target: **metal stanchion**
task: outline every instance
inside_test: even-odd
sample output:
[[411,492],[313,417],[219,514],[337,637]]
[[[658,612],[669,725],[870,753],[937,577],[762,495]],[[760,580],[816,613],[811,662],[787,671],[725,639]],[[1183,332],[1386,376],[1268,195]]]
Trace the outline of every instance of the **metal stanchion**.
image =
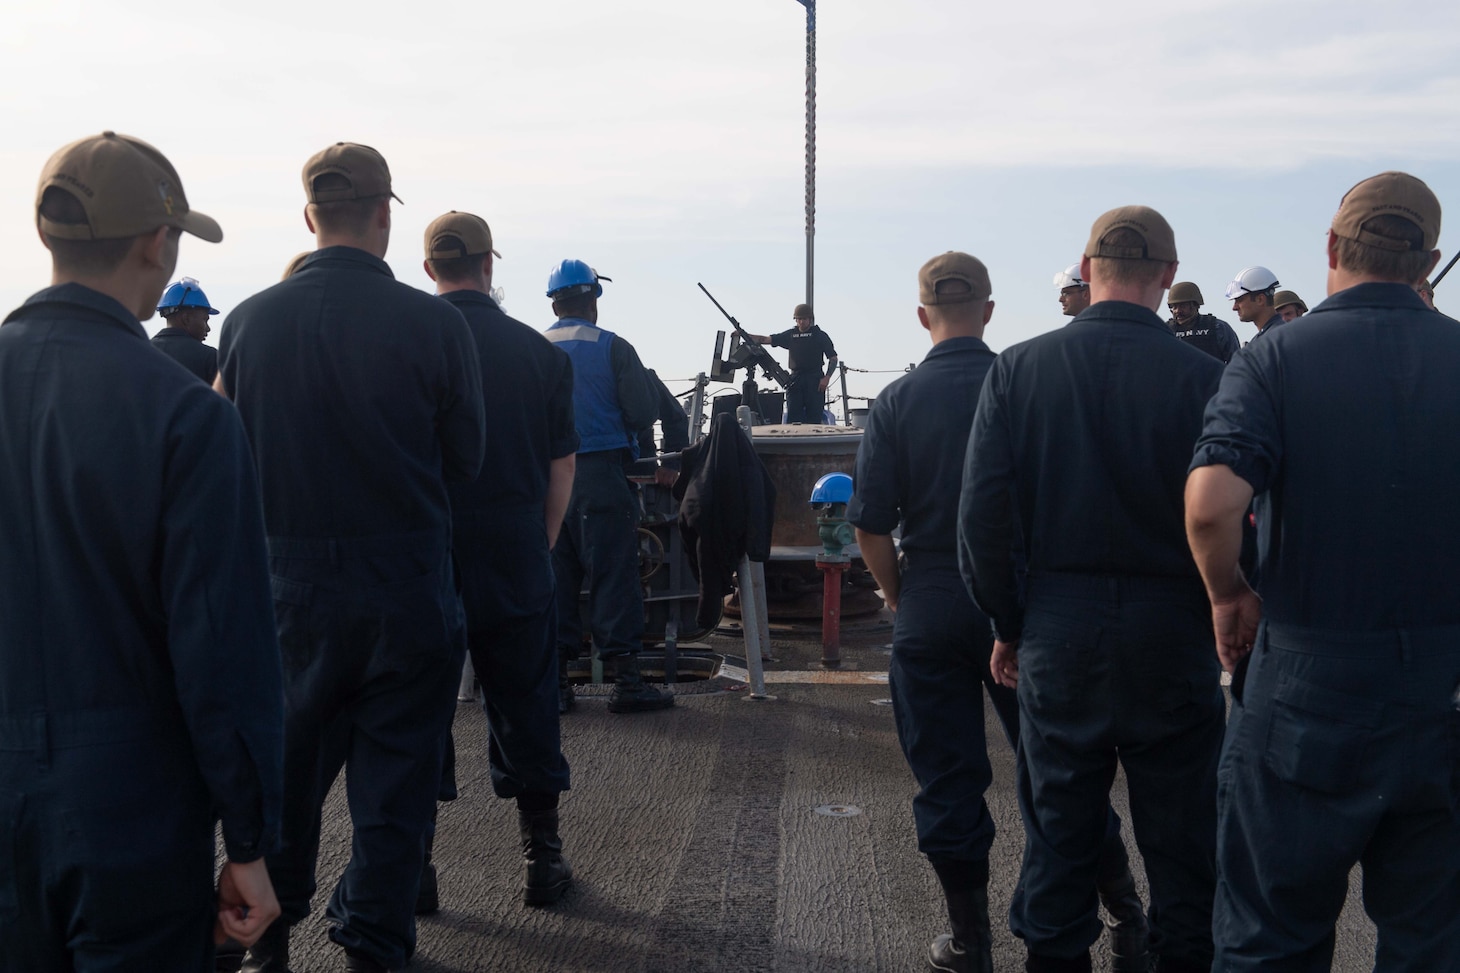
[[[755,700],[769,700],[774,698],[766,694],[763,661],[763,653],[769,642],[769,633],[763,565],[742,556],[738,569],[738,579],[742,616],[742,626],[746,650],[746,659],[751,691],[748,698]],[[737,407],[737,420],[748,438],[754,425],[751,409],[744,405]]]
[[752,590],[759,608],[758,623],[760,641],[763,659],[773,659],[770,649],[770,637],[764,564],[760,562],[750,562]]
[[755,565],[746,558],[742,558],[738,571],[741,600],[742,622],[747,668],[751,692],[748,698],[758,700],[771,699],[766,695],[762,651],[761,623],[765,609],[763,599],[755,598],[753,581]]
[[678,660],[678,628],[677,619],[671,617],[666,624],[664,647],[664,673],[666,685],[672,685],[678,682],[677,664]]
[[704,432],[704,417],[705,396],[708,380],[704,371],[697,374],[690,412],[690,442],[696,442]]

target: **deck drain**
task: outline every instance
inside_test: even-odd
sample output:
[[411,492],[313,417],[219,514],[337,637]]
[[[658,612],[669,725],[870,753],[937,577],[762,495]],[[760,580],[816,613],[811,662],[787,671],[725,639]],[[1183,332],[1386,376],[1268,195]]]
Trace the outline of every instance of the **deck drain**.
[[837,804],[828,804],[813,808],[816,814],[824,816],[843,818],[856,816],[862,813],[860,808],[851,805]]
[[893,704],[893,700],[889,698],[880,698],[878,699],[873,699],[869,701],[872,705],[883,706],[890,706]]

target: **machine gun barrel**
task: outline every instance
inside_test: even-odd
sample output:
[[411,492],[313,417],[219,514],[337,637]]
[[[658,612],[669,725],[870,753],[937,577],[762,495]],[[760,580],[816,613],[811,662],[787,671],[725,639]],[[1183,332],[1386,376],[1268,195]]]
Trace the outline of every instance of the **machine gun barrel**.
[[1449,272],[1460,258],[1460,253],[1457,253],[1434,279],[1431,283],[1431,288],[1437,286],[1440,282]]
[[791,376],[764,347],[757,343],[752,335],[746,331],[740,323],[725,310],[702,283],[697,282],[697,286],[701,289],[721,313],[730,323],[750,351],[753,359],[764,371],[784,388],[790,388]]

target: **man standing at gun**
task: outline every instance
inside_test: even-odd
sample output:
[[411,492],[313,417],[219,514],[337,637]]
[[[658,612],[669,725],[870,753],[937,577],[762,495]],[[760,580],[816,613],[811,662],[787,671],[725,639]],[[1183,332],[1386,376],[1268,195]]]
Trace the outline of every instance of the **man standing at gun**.
[[[825,390],[836,368],[838,359],[831,338],[814,323],[814,312],[808,304],[798,304],[793,311],[795,326],[773,336],[751,335],[756,342],[789,349],[789,364],[792,380],[787,392],[787,423],[820,423],[823,418]],[[826,361],[826,371],[822,371],[823,357]]]

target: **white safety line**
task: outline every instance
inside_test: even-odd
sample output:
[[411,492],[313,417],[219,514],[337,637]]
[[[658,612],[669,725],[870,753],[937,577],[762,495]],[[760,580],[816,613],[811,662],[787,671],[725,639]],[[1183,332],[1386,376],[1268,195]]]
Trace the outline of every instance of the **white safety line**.
[[[887,671],[833,670],[772,670],[764,672],[766,684],[851,684],[860,685],[879,684],[884,685],[888,683]],[[748,672],[742,668],[726,664],[721,666],[720,675],[736,681],[748,681]]]
[[[887,684],[889,677],[887,671],[800,670],[780,671],[771,670],[764,673],[766,684],[831,684],[852,685]],[[748,681],[748,673],[745,669],[726,664],[721,666],[720,675],[736,681]],[[1224,671],[1221,675],[1221,686],[1231,686],[1231,675]]]

